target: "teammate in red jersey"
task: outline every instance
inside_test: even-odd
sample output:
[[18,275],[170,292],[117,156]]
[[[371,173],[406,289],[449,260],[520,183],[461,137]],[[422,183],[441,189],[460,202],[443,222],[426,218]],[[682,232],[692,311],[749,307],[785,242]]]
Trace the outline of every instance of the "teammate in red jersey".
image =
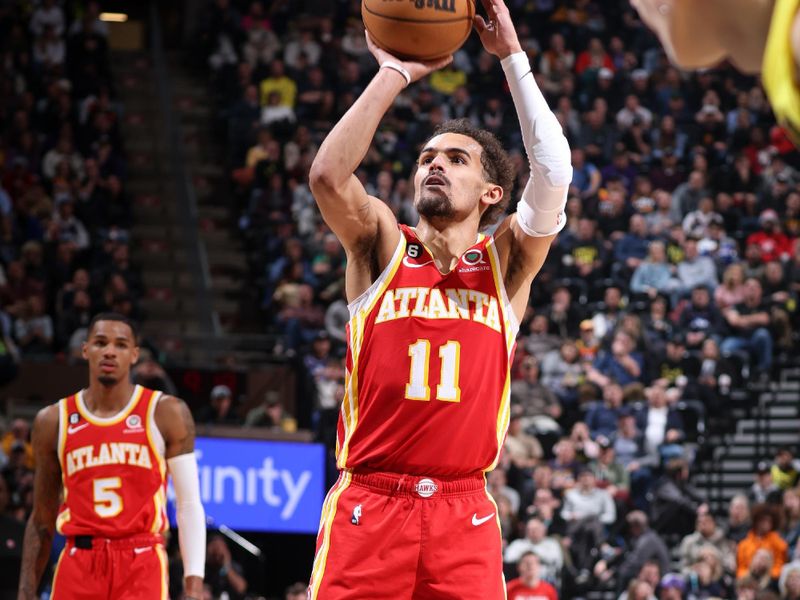
[[521,123],[523,141],[530,160],[531,177],[515,213],[501,221],[491,236],[478,233],[496,224],[508,205],[514,175],[511,163],[496,138],[464,121],[447,122],[423,145],[415,176],[415,206],[421,218],[416,228],[399,227],[389,206],[367,194],[355,173],[384,114],[404,87],[450,61],[403,62],[367,41],[380,66],[377,75],[323,143],[311,168],[310,183],[323,216],[347,251],[346,289],[350,312],[345,396],[339,421],[337,455],[340,477],[325,499],[309,592],[309,599],[423,599],[448,598],[497,600],[505,597],[498,511],[485,489],[485,472],[496,467],[509,420],[509,374],[518,326],[527,305],[532,280],[544,262],[552,240],[565,224],[564,206],[572,172],[569,147],[560,126],[536,84],[503,0],[482,0],[490,21],[477,17],[474,25],[486,50],[500,58]]
[[183,559],[185,599],[202,598],[205,555],[205,517],[200,501],[196,459],[194,453],[194,422],[184,401],[130,383],[130,369],[139,356],[136,333],[131,321],[120,315],[105,313],[92,319],[82,353],[89,363],[89,387],[41,410],[35,419],[32,436],[36,462],[33,510],[25,532],[19,600],[35,599],[38,584],[48,560],[55,528],[68,539],[55,570],[51,599],[56,600],[164,600],[168,598],[167,563],[162,534],[169,528],[165,510],[167,470],[172,476],[176,494],[180,546]]

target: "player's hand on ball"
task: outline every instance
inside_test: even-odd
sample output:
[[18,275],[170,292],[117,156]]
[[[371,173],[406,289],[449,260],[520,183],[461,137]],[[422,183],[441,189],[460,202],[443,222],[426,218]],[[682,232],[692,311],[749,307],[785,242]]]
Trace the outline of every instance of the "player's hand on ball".
[[503,0],[481,0],[488,17],[488,22],[480,15],[474,16],[474,26],[486,51],[502,59],[512,54],[522,50],[508,9]]
[[453,59],[452,55],[438,59],[427,61],[403,61],[385,50],[377,46],[372,40],[368,32],[366,32],[366,40],[368,48],[380,65],[387,61],[392,61],[401,65],[409,74],[412,82],[418,81],[432,72],[442,68],[449,64]]

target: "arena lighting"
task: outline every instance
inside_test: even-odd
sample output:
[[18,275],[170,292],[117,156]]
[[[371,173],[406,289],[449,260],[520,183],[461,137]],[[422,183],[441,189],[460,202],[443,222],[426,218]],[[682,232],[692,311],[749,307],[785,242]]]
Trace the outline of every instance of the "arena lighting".
[[113,22],[120,23],[127,22],[128,18],[128,14],[122,13],[102,12],[104,13],[100,13],[99,18],[101,21],[108,22]]

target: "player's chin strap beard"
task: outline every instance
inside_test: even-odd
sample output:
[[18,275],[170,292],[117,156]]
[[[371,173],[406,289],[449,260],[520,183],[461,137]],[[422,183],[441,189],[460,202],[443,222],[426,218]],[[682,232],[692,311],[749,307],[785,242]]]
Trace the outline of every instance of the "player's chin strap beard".
[[117,383],[117,379],[110,376],[102,375],[98,377],[98,381],[105,387],[113,387]]

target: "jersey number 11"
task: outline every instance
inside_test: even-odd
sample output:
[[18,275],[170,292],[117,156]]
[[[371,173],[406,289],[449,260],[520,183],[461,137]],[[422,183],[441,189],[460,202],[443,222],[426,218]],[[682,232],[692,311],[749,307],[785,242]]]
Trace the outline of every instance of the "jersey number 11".
[[[410,400],[423,401],[430,401],[430,388],[428,384],[430,361],[430,340],[419,339],[409,346],[408,353],[411,359],[410,364],[410,379],[405,388],[405,397]],[[460,359],[460,342],[450,340],[439,348],[439,357],[441,361],[441,369],[439,381],[436,390],[436,400],[451,402],[460,402],[460,396],[461,392],[458,386]]]

